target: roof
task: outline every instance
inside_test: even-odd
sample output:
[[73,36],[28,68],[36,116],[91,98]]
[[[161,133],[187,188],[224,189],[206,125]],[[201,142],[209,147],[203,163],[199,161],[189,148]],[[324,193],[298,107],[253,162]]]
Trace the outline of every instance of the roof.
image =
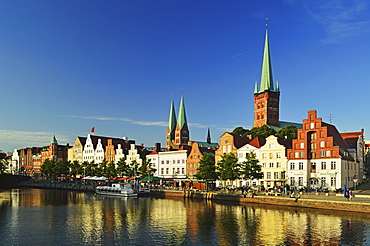
[[58,144],[57,140],[56,139],[55,134],[51,142],[51,144]]
[[187,125],[187,120],[185,111],[184,96],[182,95],[181,97],[179,111],[177,123],[179,127],[179,129],[182,129],[184,125]]
[[259,148],[265,144],[266,143],[266,139],[263,137],[255,137],[253,140],[248,143],[248,144],[253,146],[257,148]]
[[363,134],[363,132],[348,132],[344,133],[340,133],[340,134],[344,140],[351,149],[357,149],[357,144],[359,139]]
[[327,135],[333,137],[334,144],[335,146],[339,146],[340,151],[340,156],[344,159],[350,160],[354,160],[352,156],[351,155],[347,155],[343,152],[348,152],[348,149],[350,149],[346,142],[338,131],[336,127],[333,125],[323,122],[322,121],[322,126],[328,127],[327,128]]
[[272,68],[270,55],[269,42],[267,25],[266,27],[265,40],[263,57],[262,68],[260,85],[260,89],[258,91],[258,87],[256,83],[254,93],[260,93],[266,91],[280,92],[279,91],[278,85],[275,91],[274,87],[273,82]]
[[283,128],[289,125],[293,125],[297,127],[297,129],[301,129],[303,128],[303,124],[301,123],[289,122],[283,121],[279,121],[279,126],[267,125],[271,128],[277,132],[282,128]]
[[211,143],[199,141],[193,141],[197,143],[199,143],[197,144],[201,147],[211,148],[215,148],[219,146],[219,144],[217,143]]

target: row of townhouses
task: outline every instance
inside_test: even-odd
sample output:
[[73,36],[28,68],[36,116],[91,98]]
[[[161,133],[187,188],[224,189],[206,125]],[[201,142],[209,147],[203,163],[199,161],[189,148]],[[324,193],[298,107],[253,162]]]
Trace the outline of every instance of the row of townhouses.
[[253,127],[260,127],[266,125],[276,131],[289,125],[294,125],[298,130],[297,139],[289,139],[273,136],[251,139],[226,132],[221,136],[218,143],[212,143],[209,128],[206,142],[191,141],[186,117],[184,95],[181,99],[177,117],[173,100],[171,102],[167,129],[166,134],[165,148],[161,148],[159,142],[150,148],[135,144],[135,141],[124,138],[113,138],[89,134],[85,137],[77,137],[73,145],[59,145],[54,137],[49,146],[22,149],[13,151],[11,168],[12,172],[30,175],[38,174],[43,161],[48,158],[54,160],[88,162],[100,163],[104,161],[117,163],[121,158],[125,158],[128,164],[135,162],[141,164],[145,159],[149,159],[152,167],[156,169],[155,176],[170,178],[194,178],[199,166],[199,161],[205,152],[215,154],[216,165],[223,154],[233,153],[237,156],[240,163],[244,161],[249,153],[254,152],[261,166],[264,177],[259,180],[246,180],[226,181],[226,185],[242,186],[247,185],[270,187],[288,184],[294,186],[339,188],[344,186],[353,187],[364,181],[370,159],[364,157],[370,146],[365,144],[364,129],[354,132],[340,133],[334,125],[324,122],[317,114],[315,110],[308,111],[308,117],[300,123],[280,121],[280,88],[278,82],[274,83],[273,79],[270,55],[268,29],[266,29],[260,84],[256,82],[254,90],[254,122]]

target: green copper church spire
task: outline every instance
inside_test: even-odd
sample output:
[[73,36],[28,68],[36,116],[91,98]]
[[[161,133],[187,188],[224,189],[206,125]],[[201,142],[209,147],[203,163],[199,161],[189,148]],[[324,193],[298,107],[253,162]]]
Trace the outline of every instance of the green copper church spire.
[[56,139],[55,134],[51,142],[51,144],[58,144],[57,140]]
[[179,129],[182,129],[184,125],[187,125],[187,123],[186,115],[185,110],[184,97],[182,94],[181,98],[179,110],[178,119],[177,123],[179,127]]
[[174,105],[174,101],[172,100],[171,102],[169,118],[168,122],[167,135],[167,145],[171,145],[172,142],[175,138],[175,133],[176,123],[177,125],[175,110]]
[[262,68],[261,79],[260,88],[259,92],[270,91],[274,91],[273,79],[272,72],[272,68],[271,63],[269,45],[268,32],[267,23],[266,26],[266,31],[264,49],[263,61]]

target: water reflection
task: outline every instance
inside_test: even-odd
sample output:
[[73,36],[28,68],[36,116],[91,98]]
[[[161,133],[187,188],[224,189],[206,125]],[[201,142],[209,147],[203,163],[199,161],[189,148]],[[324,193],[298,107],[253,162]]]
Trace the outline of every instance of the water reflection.
[[0,191],[0,244],[5,245],[63,245],[67,244],[100,245],[195,245],[203,244],[208,245],[370,245],[369,235],[370,215],[366,214],[297,208],[293,208],[251,204],[243,206],[235,204],[177,199],[136,198],[113,198],[97,196],[87,193],[79,193],[64,191],[27,189]]

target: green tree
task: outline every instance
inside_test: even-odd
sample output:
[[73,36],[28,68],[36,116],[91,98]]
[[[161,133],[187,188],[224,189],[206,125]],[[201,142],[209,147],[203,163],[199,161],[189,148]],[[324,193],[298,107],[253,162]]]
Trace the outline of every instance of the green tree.
[[146,177],[153,176],[156,170],[155,168],[152,168],[151,164],[151,160],[149,158],[145,158],[147,159],[144,159],[140,167],[139,168],[140,177],[142,178]]
[[0,151],[0,174],[5,173],[5,171],[7,167],[8,163],[6,159],[6,153],[4,153],[1,149]]
[[69,173],[69,169],[68,162],[64,162],[61,160],[57,160],[59,161],[55,162],[54,169],[54,175],[58,177],[63,176],[67,176]]
[[240,173],[239,168],[238,159],[234,153],[230,153],[226,154],[222,154],[220,162],[219,160],[217,164],[218,165],[217,169],[220,174],[220,179],[223,180],[228,180],[233,181],[239,178],[240,177]]
[[260,127],[254,127],[250,130],[252,137],[253,138],[258,137],[262,137],[266,138],[271,135],[275,135],[276,133],[276,131],[269,127],[270,126],[264,125]]
[[250,130],[247,129],[243,129],[245,128],[238,126],[240,127],[236,127],[231,133],[235,135],[238,135],[246,137],[246,136],[251,134]]
[[285,137],[289,139],[297,139],[297,127],[293,125],[289,125],[285,127],[280,129],[276,134],[277,136],[281,137]]
[[219,176],[219,174],[216,170],[215,162],[215,158],[213,154],[211,153],[204,153],[202,157],[199,162],[199,166],[197,169],[197,174],[193,175],[198,179],[202,179],[206,181],[206,187],[208,191],[209,189],[208,182],[211,181],[217,180]]
[[201,158],[199,162],[199,166],[197,170],[197,174],[194,175],[197,179],[208,180],[210,181],[218,179],[219,175],[219,174],[216,170],[215,162],[215,158],[213,154],[209,153],[204,153],[202,158]]
[[261,166],[259,165],[259,161],[256,157],[256,155],[253,151],[249,153],[246,158],[247,160],[241,163],[240,167],[240,171],[241,177],[246,180],[260,179],[263,178],[263,174],[261,171]]
[[113,162],[109,162],[107,165],[106,170],[104,176],[109,178],[114,177],[118,176],[117,175],[117,169],[115,168],[115,164]]
[[135,177],[139,175],[140,175],[140,173],[138,169],[138,164],[136,160],[134,160],[131,162],[131,166],[129,172],[129,177]]
[[74,160],[73,162],[69,161],[68,164],[70,171],[70,175],[72,176],[76,176],[80,174],[81,174],[81,166],[78,160]]
[[41,167],[41,173],[46,176],[52,177],[55,176],[55,161],[51,160],[47,158],[44,162],[42,166]]
[[119,176],[124,177],[124,176],[128,177],[130,173],[130,166],[126,163],[126,159],[123,157],[124,158],[120,158],[117,163],[117,171],[119,175]]

